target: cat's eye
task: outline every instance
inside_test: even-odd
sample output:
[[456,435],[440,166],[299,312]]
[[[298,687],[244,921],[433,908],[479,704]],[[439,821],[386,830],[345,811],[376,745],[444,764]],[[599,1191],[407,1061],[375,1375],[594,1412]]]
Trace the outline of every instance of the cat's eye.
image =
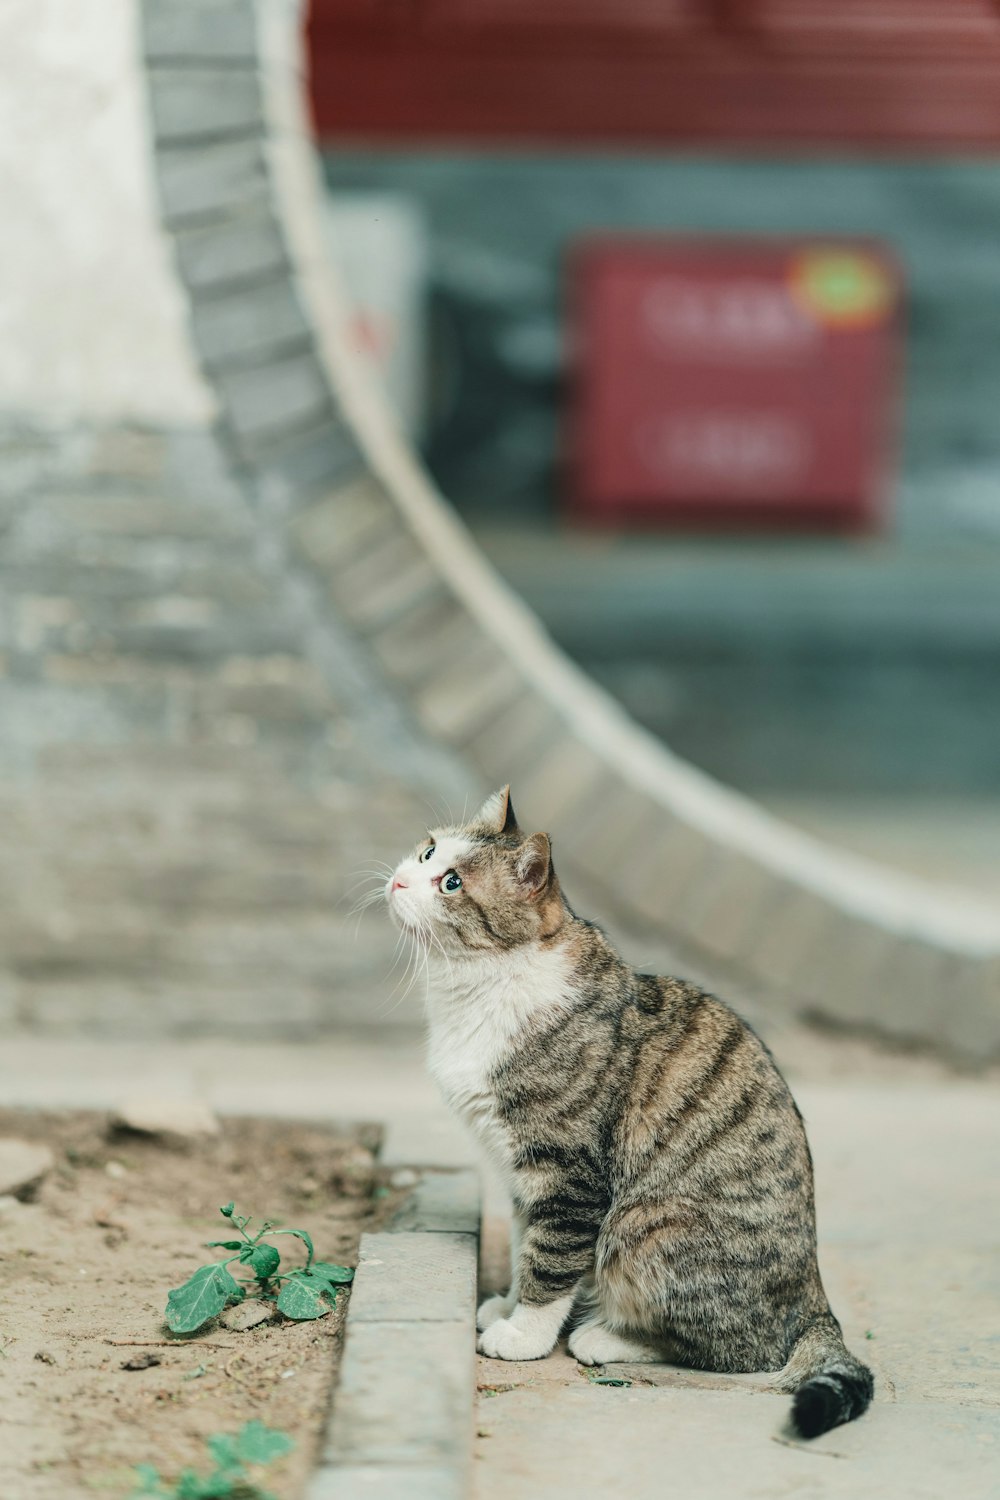
[[449,871],[441,882],[441,889],[447,892],[454,892],[461,888],[462,884],[461,877],[454,871]]
[[430,859],[434,852],[436,847],[432,842],[420,855],[419,858],[420,862],[426,862]]

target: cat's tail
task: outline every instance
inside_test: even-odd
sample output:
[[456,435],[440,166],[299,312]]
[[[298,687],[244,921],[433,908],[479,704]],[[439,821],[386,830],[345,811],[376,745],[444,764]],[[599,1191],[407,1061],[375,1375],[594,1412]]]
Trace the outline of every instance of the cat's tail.
[[839,1324],[832,1313],[827,1312],[811,1321],[798,1340],[785,1370],[783,1384],[794,1392],[791,1418],[793,1427],[804,1438],[814,1438],[836,1426],[856,1419],[866,1411],[873,1397],[874,1380],[871,1370],[846,1349]]

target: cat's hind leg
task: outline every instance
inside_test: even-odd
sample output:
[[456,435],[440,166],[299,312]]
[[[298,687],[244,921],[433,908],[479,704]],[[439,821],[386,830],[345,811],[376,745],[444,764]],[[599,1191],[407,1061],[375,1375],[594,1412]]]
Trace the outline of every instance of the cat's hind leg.
[[618,1333],[601,1322],[598,1316],[592,1316],[575,1327],[568,1339],[568,1351],[578,1362],[587,1365],[600,1365],[619,1362],[638,1363],[663,1362],[664,1354],[651,1345]]

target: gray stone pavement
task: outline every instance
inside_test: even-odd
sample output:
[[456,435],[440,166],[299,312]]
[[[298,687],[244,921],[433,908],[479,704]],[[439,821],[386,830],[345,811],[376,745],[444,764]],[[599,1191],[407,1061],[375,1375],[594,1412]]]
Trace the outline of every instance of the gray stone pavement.
[[[474,1500],[554,1500],[607,1490],[646,1500],[669,1490],[707,1499],[748,1500],[774,1496],[827,1500],[873,1494],[906,1500],[936,1500],[951,1493],[972,1500],[1000,1497],[1000,1194],[996,1193],[1000,1106],[995,1077],[961,1077],[930,1059],[889,1055],[855,1042],[788,1027],[770,1038],[795,1087],[810,1133],[816,1163],[821,1263],[828,1290],[849,1341],[876,1369],[879,1395],[866,1419],[804,1446],[785,1429],[787,1398],[769,1393],[762,1379],[689,1374],[666,1367],[614,1367],[630,1386],[600,1386],[562,1352],[528,1365],[479,1360]],[[370,1038],[346,1035],[309,1045],[206,1042],[122,1045],[16,1037],[0,1051],[0,1101],[49,1107],[111,1105],[140,1081],[145,1092],[201,1097],[223,1112],[385,1119],[390,1161],[435,1160],[459,1166],[469,1159],[469,1145],[446,1117],[424,1072],[417,1036]],[[504,1204],[489,1183],[482,1283],[491,1288],[504,1279]]]

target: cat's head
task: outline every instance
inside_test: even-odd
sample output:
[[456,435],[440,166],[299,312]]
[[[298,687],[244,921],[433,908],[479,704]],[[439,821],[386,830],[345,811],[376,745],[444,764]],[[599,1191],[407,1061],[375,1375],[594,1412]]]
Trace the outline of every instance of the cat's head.
[[404,929],[426,937],[432,949],[438,944],[448,956],[486,954],[509,950],[549,934],[561,919],[562,901],[552,864],[549,838],[543,832],[525,836],[518,826],[507,786],[490,796],[467,824],[432,830],[398,866],[386,885],[386,897],[392,917]]

